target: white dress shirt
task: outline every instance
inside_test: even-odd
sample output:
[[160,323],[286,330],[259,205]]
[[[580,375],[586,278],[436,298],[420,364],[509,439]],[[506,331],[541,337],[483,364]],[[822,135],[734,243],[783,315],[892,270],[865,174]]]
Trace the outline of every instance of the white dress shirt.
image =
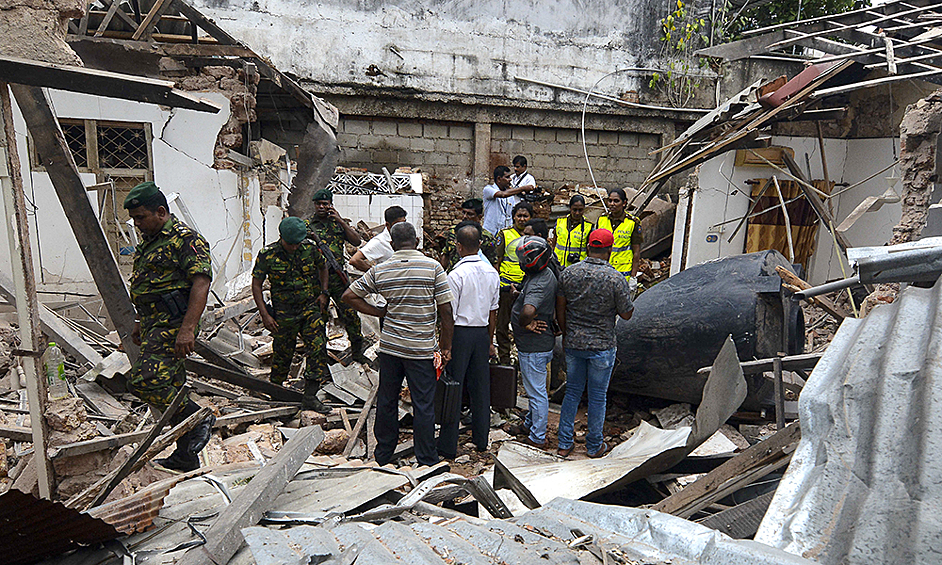
[[488,327],[490,311],[498,309],[499,295],[499,277],[497,271],[486,261],[482,261],[478,255],[471,255],[462,258],[448,275],[448,280],[453,296],[452,306],[454,314],[456,326],[473,327]]
[[394,251],[391,245],[391,236],[388,229],[384,230],[372,238],[366,243],[360,249],[366,259],[374,265],[379,264],[387,260],[393,255]]

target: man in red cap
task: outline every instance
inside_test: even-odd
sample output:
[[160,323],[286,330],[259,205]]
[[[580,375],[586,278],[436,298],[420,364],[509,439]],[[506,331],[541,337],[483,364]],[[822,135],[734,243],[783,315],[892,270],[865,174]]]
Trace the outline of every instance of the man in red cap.
[[615,316],[629,320],[634,310],[627,279],[608,262],[614,241],[613,233],[605,229],[596,229],[590,233],[587,246],[587,259],[565,268],[560,275],[556,301],[556,320],[562,331],[567,365],[566,394],[561,408],[558,432],[558,454],[564,458],[572,452],[575,415],[584,390],[588,389],[588,401],[586,447],[587,455],[591,458],[603,457],[610,447],[603,441],[603,429],[606,407],[607,390],[616,356]]

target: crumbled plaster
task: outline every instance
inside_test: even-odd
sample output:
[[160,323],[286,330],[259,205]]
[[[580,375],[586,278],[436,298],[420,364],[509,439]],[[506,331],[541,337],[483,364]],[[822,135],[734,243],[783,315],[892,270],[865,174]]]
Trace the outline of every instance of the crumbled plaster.
[[942,130],[942,90],[938,90],[927,97],[909,106],[900,125],[901,141],[900,166],[902,173],[902,213],[900,221],[893,229],[890,245],[908,242],[918,238],[926,223],[931,194],[939,180],[939,135]]
[[11,56],[59,64],[82,66],[82,61],[65,41],[69,19],[83,16],[86,3],[82,0],[0,0],[0,55]]
[[193,91],[210,91],[221,92],[229,98],[230,106],[230,114],[228,122],[222,127],[217,137],[214,152],[214,167],[218,169],[235,169],[238,165],[227,158],[229,149],[242,152],[243,144],[243,126],[250,122],[255,122],[257,118],[255,110],[257,85],[261,79],[258,73],[247,74],[244,69],[236,69],[226,66],[208,66],[202,68],[198,74],[187,76],[177,80],[176,87],[182,90]]

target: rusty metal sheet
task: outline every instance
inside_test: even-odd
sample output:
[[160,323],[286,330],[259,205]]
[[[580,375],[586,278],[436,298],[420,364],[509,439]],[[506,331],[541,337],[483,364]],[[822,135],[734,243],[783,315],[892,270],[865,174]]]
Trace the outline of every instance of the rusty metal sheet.
[[101,520],[68,508],[58,502],[39,499],[17,490],[11,490],[0,496],[0,553],[3,562],[9,565],[34,562],[43,558],[60,554],[75,548],[112,540],[121,535],[114,527]]

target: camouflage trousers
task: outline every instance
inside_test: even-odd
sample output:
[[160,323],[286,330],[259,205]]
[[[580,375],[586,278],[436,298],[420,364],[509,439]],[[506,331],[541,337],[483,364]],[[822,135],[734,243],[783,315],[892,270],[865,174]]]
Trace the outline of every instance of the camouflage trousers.
[[[357,352],[362,351],[363,338],[362,335],[360,317],[356,311],[341,301],[341,297],[347,288],[338,278],[332,276],[329,282],[328,291],[331,299],[336,306],[339,321],[344,327],[350,341],[353,352]],[[329,310],[325,310],[324,315],[324,319],[325,325],[328,320]]]
[[331,381],[327,358],[326,325],[316,301],[298,311],[288,312],[275,311],[275,318],[279,327],[273,334],[273,354],[270,381],[281,385],[287,378],[295,351],[299,334],[304,344],[303,354],[306,358],[305,381],[316,382],[321,386]]
[[169,314],[156,313],[141,318],[141,344],[140,355],[132,367],[127,385],[130,392],[145,402],[165,410],[186,381],[186,373],[183,360],[175,356],[175,344],[181,320],[170,321]]

